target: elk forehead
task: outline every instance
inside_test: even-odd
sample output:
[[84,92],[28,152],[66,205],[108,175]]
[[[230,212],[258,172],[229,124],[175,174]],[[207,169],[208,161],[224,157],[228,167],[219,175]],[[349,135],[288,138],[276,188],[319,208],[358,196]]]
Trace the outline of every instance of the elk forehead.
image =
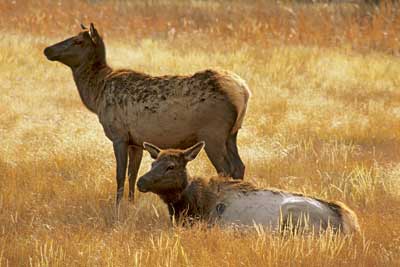
[[89,31],[87,30],[83,30],[74,37],[72,37],[74,40],[79,41],[83,41],[90,42],[91,38],[90,37]]
[[89,31],[88,30],[84,30],[80,32],[77,36],[77,37],[86,38],[90,38]]
[[184,150],[176,149],[164,149],[166,150],[161,150],[159,156],[160,158],[161,156],[166,157],[177,158],[181,157]]
[[180,165],[184,166],[185,164],[184,157],[182,151],[183,150],[174,150],[171,149],[167,150],[163,150],[159,153],[158,157],[154,163],[161,162],[169,162],[177,164],[175,165]]

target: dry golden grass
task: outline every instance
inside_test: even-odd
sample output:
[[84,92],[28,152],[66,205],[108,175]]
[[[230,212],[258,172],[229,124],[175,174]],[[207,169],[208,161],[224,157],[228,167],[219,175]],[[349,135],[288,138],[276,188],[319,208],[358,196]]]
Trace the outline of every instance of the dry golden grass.
[[[314,266],[400,266],[400,63],[400,11],[389,5],[379,11],[353,4],[278,4],[257,0],[251,4],[241,1],[104,1],[16,1],[0,1],[0,266]],[[248,114],[239,136],[239,149],[247,167],[246,179],[263,186],[273,186],[346,202],[359,216],[363,235],[351,237],[336,236],[329,233],[320,237],[280,236],[264,233],[260,228],[248,234],[196,227],[189,229],[170,227],[165,207],[154,195],[138,193],[135,205],[123,201],[120,220],[115,219],[114,200],[116,185],[114,178],[114,161],[111,144],[106,138],[96,117],[83,107],[69,71],[66,67],[47,61],[42,53],[44,47],[76,33],[80,22],[94,21],[105,37],[110,65],[117,67],[129,67],[154,74],[188,73],[207,68],[225,68],[236,72],[248,81],[253,93]],[[203,175],[215,172],[204,154],[190,165],[191,173]],[[149,168],[150,158],[146,155],[140,171],[141,175]]]

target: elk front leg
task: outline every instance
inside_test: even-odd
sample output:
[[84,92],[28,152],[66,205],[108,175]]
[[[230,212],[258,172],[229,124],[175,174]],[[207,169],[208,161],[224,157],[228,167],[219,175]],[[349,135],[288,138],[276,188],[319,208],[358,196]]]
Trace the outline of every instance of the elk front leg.
[[132,203],[134,200],[134,194],[136,181],[143,154],[143,150],[141,147],[131,146],[129,148],[129,165],[128,169],[129,183],[129,199]]
[[117,167],[116,168],[117,191],[116,198],[116,204],[117,208],[118,208],[124,192],[124,185],[126,174],[127,162],[128,154],[128,145],[126,142],[122,141],[114,141],[113,144],[114,152],[116,160]]

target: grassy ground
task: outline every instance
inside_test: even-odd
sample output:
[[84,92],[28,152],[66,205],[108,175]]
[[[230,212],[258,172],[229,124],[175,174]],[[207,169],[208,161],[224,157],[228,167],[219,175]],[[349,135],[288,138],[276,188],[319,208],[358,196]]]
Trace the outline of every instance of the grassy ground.
[[[400,12],[390,6],[377,10],[362,5],[286,4],[258,1],[248,4],[242,1],[148,1],[17,1],[0,1],[0,266],[292,266],[400,266],[400,60]],[[345,202],[358,214],[362,230],[362,236],[345,237],[329,234],[319,237],[280,237],[260,230],[245,234],[199,227],[188,229],[169,226],[166,208],[156,196],[137,193],[135,205],[123,201],[120,220],[115,219],[114,200],[116,186],[112,145],[106,138],[96,117],[82,106],[69,69],[59,64],[47,61],[41,52],[45,47],[77,33],[80,21],[87,23],[93,21],[105,38],[109,62],[113,67],[128,67],[154,74],[190,73],[205,68],[222,68],[235,71],[247,81],[253,93],[248,113],[239,136],[239,149],[247,168],[246,179],[262,186],[272,186]],[[204,175],[215,172],[204,153],[189,166],[193,174]],[[140,172],[144,173],[149,167],[150,159],[146,154]]]

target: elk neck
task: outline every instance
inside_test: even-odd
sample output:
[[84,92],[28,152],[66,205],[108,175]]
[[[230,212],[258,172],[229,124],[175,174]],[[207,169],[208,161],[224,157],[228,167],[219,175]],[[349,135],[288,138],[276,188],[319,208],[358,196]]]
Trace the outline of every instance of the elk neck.
[[80,95],[82,101],[87,108],[91,111],[97,114],[98,112],[98,105],[103,94],[104,87],[105,83],[105,78],[113,71],[107,64],[105,61],[90,62],[82,64],[76,68],[72,68],[73,76]]
[[185,193],[187,189],[190,186],[191,182],[189,178],[183,188],[184,189],[181,189],[171,190],[162,194],[159,194],[159,196],[163,201],[163,202],[169,206],[170,205],[174,205],[175,203],[179,203],[183,201],[185,201]]
[[160,196],[163,201],[167,204],[171,215],[179,216],[181,214],[185,214],[190,217],[197,218],[207,218],[211,204],[216,200],[216,195],[209,189],[205,180],[199,178],[197,179],[188,179],[188,183],[186,187],[183,191],[179,192],[175,192],[171,194]]

